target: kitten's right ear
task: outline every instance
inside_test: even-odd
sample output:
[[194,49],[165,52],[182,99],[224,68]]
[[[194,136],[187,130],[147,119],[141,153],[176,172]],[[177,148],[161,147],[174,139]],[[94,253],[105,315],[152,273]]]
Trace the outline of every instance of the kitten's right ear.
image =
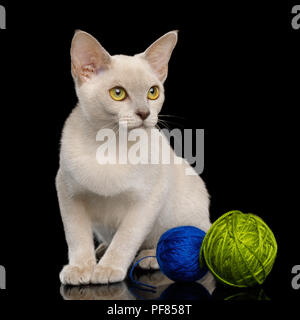
[[71,53],[72,73],[74,80],[79,82],[80,84],[86,81],[95,75],[101,70],[108,68],[111,60],[109,53],[105,50],[95,38],[88,33],[79,30],[76,31],[72,41],[71,49]]

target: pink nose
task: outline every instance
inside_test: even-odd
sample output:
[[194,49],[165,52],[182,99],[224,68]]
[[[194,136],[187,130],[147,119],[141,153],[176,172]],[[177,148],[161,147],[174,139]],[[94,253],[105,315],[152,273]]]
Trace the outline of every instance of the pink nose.
[[143,120],[145,120],[150,114],[151,113],[147,110],[148,111],[138,110],[137,109],[136,114]]

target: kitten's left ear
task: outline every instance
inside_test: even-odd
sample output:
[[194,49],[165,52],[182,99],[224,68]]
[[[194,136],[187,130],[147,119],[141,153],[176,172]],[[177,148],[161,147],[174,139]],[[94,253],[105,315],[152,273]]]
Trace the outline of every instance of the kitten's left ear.
[[177,42],[178,34],[178,30],[172,31],[167,33],[154,42],[146,51],[142,54],[148,62],[159,79],[162,83],[166,80],[168,72],[168,63],[171,56],[173,50]]

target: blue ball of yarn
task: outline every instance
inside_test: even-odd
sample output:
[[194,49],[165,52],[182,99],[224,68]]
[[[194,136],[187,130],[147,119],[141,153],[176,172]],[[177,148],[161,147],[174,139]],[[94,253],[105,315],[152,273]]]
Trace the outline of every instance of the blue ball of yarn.
[[161,237],[157,245],[156,254],[157,260],[161,270],[166,276],[174,281],[189,282],[198,280],[204,276],[207,271],[207,267],[200,268],[199,255],[201,246],[206,233],[200,229],[192,226],[181,226],[179,227],[173,228],[165,232]]

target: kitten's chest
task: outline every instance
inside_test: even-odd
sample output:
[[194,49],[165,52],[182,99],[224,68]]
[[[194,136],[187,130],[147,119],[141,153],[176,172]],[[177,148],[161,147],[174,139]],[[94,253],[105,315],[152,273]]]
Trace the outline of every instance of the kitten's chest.
[[[144,193],[154,184],[159,172],[159,165],[151,165],[151,161],[146,161],[141,163],[138,161],[132,161],[128,157],[132,149],[133,142],[126,144],[126,147],[116,139],[116,143],[108,143],[107,140],[103,141],[98,141],[97,137],[93,134],[88,134],[83,130],[76,131],[73,126],[66,126],[63,137],[61,152],[61,166],[65,168],[73,177],[80,187],[102,196],[114,196],[125,192],[134,190],[138,193],[140,192]],[[148,153],[145,152],[147,158]]]
[[84,147],[80,150],[67,150],[62,158],[63,158],[62,165],[70,172],[74,179],[79,185],[81,189],[85,189],[102,196],[115,196],[127,192],[146,193],[151,186],[155,183],[155,181],[159,167],[148,164],[134,164],[129,163],[123,164],[118,164],[113,161],[109,163],[99,161],[96,156],[97,148],[88,148]]
[[104,197],[90,194],[86,199],[85,204],[87,211],[91,218],[93,228],[96,234],[101,235],[102,239],[108,243],[110,242],[113,236],[120,225],[123,219],[125,219],[134,201],[134,196],[130,192],[111,197]]

